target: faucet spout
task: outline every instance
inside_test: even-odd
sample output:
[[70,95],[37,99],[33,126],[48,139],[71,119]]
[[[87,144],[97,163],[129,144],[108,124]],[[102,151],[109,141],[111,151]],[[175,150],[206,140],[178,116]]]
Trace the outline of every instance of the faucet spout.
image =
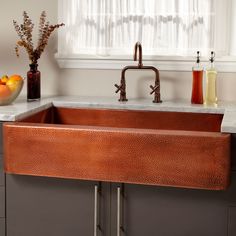
[[134,61],[137,61],[137,53],[139,53],[138,64],[137,66],[127,66],[122,69],[120,85],[115,84],[116,89],[117,87],[116,93],[120,92],[120,97],[119,101],[124,102],[128,101],[128,99],[126,97],[126,85],[125,74],[127,70],[135,70],[139,69],[146,70],[150,70],[154,71],[155,75],[155,85],[153,86],[151,85],[150,87],[152,91],[151,90],[150,94],[154,94],[154,98],[153,102],[156,103],[160,103],[162,102],[160,96],[160,84],[159,73],[158,69],[152,66],[143,66],[142,61],[142,46],[140,42],[138,42],[135,44],[134,53]]
[[134,61],[137,61],[137,51],[139,51],[139,60],[138,67],[141,68],[143,66],[142,61],[142,46],[140,42],[138,42],[135,44],[134,53]]

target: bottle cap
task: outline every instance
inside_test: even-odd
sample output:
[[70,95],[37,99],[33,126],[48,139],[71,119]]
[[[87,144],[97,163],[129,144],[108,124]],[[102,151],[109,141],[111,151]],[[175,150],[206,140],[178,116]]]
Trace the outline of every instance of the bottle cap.
[[210,62],[213,63],[215,58],[215,52],[211,51],[211,53]]
[[200,51],[197,51],[197,59],[196,63],[200,63]]

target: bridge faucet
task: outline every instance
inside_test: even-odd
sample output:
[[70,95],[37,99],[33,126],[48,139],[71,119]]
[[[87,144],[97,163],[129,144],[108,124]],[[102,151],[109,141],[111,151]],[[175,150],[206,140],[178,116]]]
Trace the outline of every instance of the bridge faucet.
[[133,70],[139,69],[152,70],[155,72],[155,84],[153,87],[151,84],[150,88],[153,90],[149,93],[152,94],[154,93],[154,98],[153,102],[156,103],[160,103],[162,102],[160,98],[160,84],[159,73],[158,69],[152,66],[143,66],[142,61],[142,46],[140,42],[138,42],[135,44],[134,53],[134,61],[137,61],[137,52],[139,52],[138,66],[127,66],[123,68],[121,75],[121,80],[120,85],[115,84],[116,89],[117,88],[116,92],[117,94],[120,90],[120,97],[119,101],[128,101],[128,99],[126,97],[126,87],[125,72],[130,69]]

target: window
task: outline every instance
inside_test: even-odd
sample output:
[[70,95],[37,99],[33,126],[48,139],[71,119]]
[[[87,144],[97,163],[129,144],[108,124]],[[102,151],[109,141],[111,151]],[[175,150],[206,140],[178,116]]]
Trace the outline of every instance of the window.
[[58,57],[83,58],[117,58],[121,59],[131,57],[135,42],[140,41],[143,46],[144,55],[148,58],[154,59],[158,56],[190,56],[195,55],[197,50],[201,50],[202,55],[208,55],[210,50],[215,50],[218,56],[225,56],[230,54],[230,34],[231,30],[230,15],[231,0],[59,0],[59,18],[60,22],[64,22],[66,26],[59,33]]

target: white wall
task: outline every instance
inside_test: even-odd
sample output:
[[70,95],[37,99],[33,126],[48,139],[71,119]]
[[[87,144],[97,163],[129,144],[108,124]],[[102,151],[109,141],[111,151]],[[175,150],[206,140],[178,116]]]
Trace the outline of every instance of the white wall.
[[[13,19],[18,21],[20,24],[22,21],[22,14],[24,10],[26,10],[34,22],[38,23],[39,17],[42,11],[46,10],[48,14],[48,20],[52,23],[57,23],[57,0],[0,0],[0,75],[5,74],[19,74],[25,77],[26,73],[29,69],[29,60],[26,53],[23,48],[20,51],[20,58],[16,57],[14,49],[18,38],[12,23]],[[56,62],[54,58],[54,54],[56,51],[57,45],[56,34],[54,34],[50,41],[46,51],[44,52],[42,57],[39,61],[39,68],[42,73],[42,92],[46,95],[55,94],[59,94],[59,70]],[[23,93],[26,94],[26,87],[25,85]],[[36,29],[35,33],[35,37],[38,33]]]
[[[78,95],[101,96],[110,96],[119,97],[115,93],[114,83],[119,83],[120,77],[120,70],[87,70],[65,69],[59,69],[53,55],[55,54],[57,45],[56,34],[50,39],[47,49],[39,61],[39,68],[42,74],[42,95]],[[34,22],[38,22],[39,16],[42,10],[46,10],[48,14],[48,18],[52,24],[57,22],[57,0],[0,0],[1,11],[0,18],[0,74],[13,74],[17,73],[25,76],[28,69],[29,61],[25,52],[21,49],[21,56],[19,59],[15,57],[14,48],[17,36],[12,23],[13,19],[20,21],[23,10],[26,10],[32,18]],[[164,72],[160,71],[161,85],[161,94],[163,100],[179,98],[180,99],[189,99],[191,95],[191,82],[192,80],[190,72]],[[141,97],[149,97],[149,85],[154,83],[154,78],[152,72],[127,72],[127,92],[128,98]],[[236,74],[232,73],[219,73],[218,80],[218,96],[220,100],[236,101]],[[26,94],[25,87],[22,95]]]

